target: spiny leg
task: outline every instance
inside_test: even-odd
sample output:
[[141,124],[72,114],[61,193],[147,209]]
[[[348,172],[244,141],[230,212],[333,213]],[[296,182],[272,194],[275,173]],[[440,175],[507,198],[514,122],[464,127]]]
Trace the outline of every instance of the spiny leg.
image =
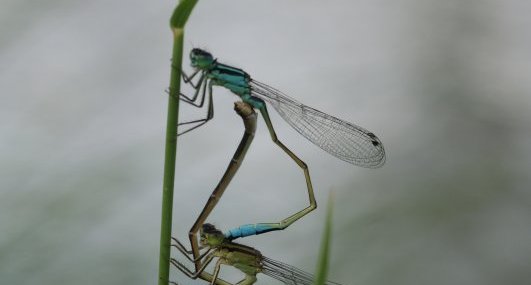
[[215,268],[213,273],[213,277],[210,283],[210,285],[214,285],[216,280],[217,280],[219,273],[222,261],[222,260],[223,259],[219,258],[216,263]]
[[207,117],[202,119],[196,120],[180,123],[177,125],[183,125],[187,124],[198,123],[198,124],[182,132],[177,134],[177,136],[179,136],[191,131],[203,125],[213,118],[214,114],[213,104],[212,87],[212,82],[209,82],[208,86],[209,90],[209,93]]
[[213,259],[215,257],[214,252],[210,252],[204,259],[205,259],[200,268],[195,271],[193,271],[189,269],[183,264],[174,258],[171,258],[170,261],[174,266],[190,278],[195,279],[205,270],[208,265]]
[[[231,283],[226,281],[221,278],[218,277],[214,278],[212,274],[209,273],[204,270],[200,272],[197,276],[194,277],[183,271],[179,268],[179,270],[183,272],[190,278],[195,279],[199,278],[203,280],[208,282],[212,282],[212,280],[214,280],[214,284],[219,285],[235,285]],[[169,283],[177,285],[179,285],[175,282],[170,281]]]
[[[205,271],[204,271],[200,274],[199,278],[208,282],[210,282],[214,279],[212,274],[209,273]],[[233,285],[235,284],[226,281],[218,277],[218,278],[215,279],[215,284],[218,285]]]
[[[203,271],[199,276],[199,278],[210,283],[212,279],[213,281],[213,275],[205,271]],[[215,279],[215,284],[218,285],[235,285],[235,284],[228,282],[218,277],[218,278]],[[173,281],[169,281],[169,284],[175,285],[179,285],[178,283]],[[240,284],[241,280],[240,282],[237,284]]]
[[[182,93],[179,94],[180,99],[187,103],[191,104],[195,106],[196,105],[190,102],[194,101],[197,97],[198,93],[198,89],[202,82],[205,76],[203,72],[199,69],[197,69],[193,72],[191,76],[188,76],[185,71],[181,69],[181,76],[185,84],[189,84],[190,85],[195,89],[196,89],[195,95],[191,98]],[[193,79],[197,74],[201,74],[201,76],[197,83],[195,85],[192,81]],[[172,62],[171,67],[172,69],[177,70],[181,68],[173,64],[173,59],[170,61]],[[171,89],[166,91],[171,97],[176,97],[173,93],[172,95]]]
[[175,70],[181,70],[181,75],[183,79],[184,82],[193,86],[196,88],[191,80],[201,71],[200,69],[196,69],[192,74],[193,75],[188,76],[183,69],[179,66],[174,65],[173,60],[172,58],[171,61],[171,68]]
[[[217,277],[217,274],[213,275],[205,271],[206,268],[211,261],[216,256],[212,253],[205,258],[205,261],[201,268],[196,273],[190,270],[180,262],[173,258],[170,261],[173,265],[187,276],[192,279],[197,279],[198,277],[212,284],[223,285],[233,285],[233,284],[222,279]],[[173,284],[178,284],[175,282],[169,282]],[[218,261],[216,264],[219,264],[219,259]]]
[[246,274],[246,277],[234,285],[250,285],[254,284],[257,280],[256,276],[254,275],[252,275]]
[[[187,250],[184,245],[177,240],[177,244],[173,244],[170,246],[177,248],[181,254],[187,258],[187,259],[195,264],[195,262],[202,259],[212,251],[212,249],[210,248],[206,251],[204,252],[198,257],[194,259],[191,257],[189,256],[193,254],[194,253],[190,250]],[[200,250],[204,248],[205,247],[200,246],[199,249]],[[176,239],[172,237],[172,239],[176,240]]]
[[[207,218],[218,202],[239,168],[253,139],[256,128],[256,114],[249,104],[242,102],[236,102],[235,107],[236,112],[241,116],[245,126],[245,131],[236,151],[223,176],[209,198],[202,211],[189,231],[189,238],[194,258],[199,257],[199,249],[197,237],[198,231],[205,222]],[[201,260],[195,262],[196,271],[201,267]]]
[[200,84],[199,81],[194,85],[194,84],[192,81],[195,76],[202,71],[200,69],[196,69],[192,74],[193,75],[188,76],[183,69],[182,71],[181,69],[181,75],[183,79],[183,81],[187,84],[189,84],[196,89]]
[[[206,84],[208,80],[205,75],[201,75],[200,79],[198,81],[197,86],[192,84],[194,91],[195,89],[194,94],[192,97],[188,97],[187,95],[183,93],[179,93],[179,95],[178,99],[197,108],[202,108],[205,97]],[[174,94],[170,88],[169,88],[165,90],[165,92],[172,97],[177,98],[176,94]],[[201,91],[202,90],[203,90],[202,95],[200,101],[200,103],[195,103],[195,102]]]
[[291,157],[303,171],[305,177],[307,188],[310,205],[296,213],[276,223],[263,223],[242,225],[242,226],[230,230],[225,234],[229,240],[252,235],[258,235],[267,232],[285,229],[293,223],[315,209],[317,206],[315,199],[312,185],[307,165],[299,158],[278,139],[272,124],[265,103],[261,100],[256,98],[252,98],[257,101],[255,105],[260,111],[264,119],[274,143],[278,145],[282,150]]
[[[205,259],[204,263],[201,268],[196,272],[192,272],[194,271],[188,269],[185,265],[173,258],[170,261],[174,266],[190,278],[195,279],[199,277],[200,278],[208,282],[213,281],[213,275],[205,271],[206,268],[215,256],[211,251],[213,249],[209,249],[209,250],[202,254],[198,259]],[[215,278],[215,284],[220,285],[234,285],[220,278]],[[189,259],[190,261],[195,262],[188,255],[186,250],[183,245],[184,252],[179,249],[183,255]],[[179,285],[175,282],[170,281],[169,283]],[[180,243],[177,239],[173,238],[176,241],[180,244]],[[176,247],[178,246],[172,245]]]
[[[199,278],[212,284],[221,285],[250,285],[254,284],[257,280],[256,276],[250,275],[246,275],[246,277],[235,284],[224,280],[207,272],[203,271],[199,276]],[[178,285],[176,282],[172,282],[170,281],[171,284]]]
[[[195,91],[193,97],[188,97],[186,94],[182,93],[179,94],[179,99],[184,102],[189,104],[200,109],[203,105],[205,96],[205,92],[203,90],[203,94],[201,98],[201,103],[197,104],[195,102],[199,94],[201,88],[205,89],[206,85],[206,81],[209,80],[204,78],[206,78],[205,73],[199,69],[194,71],[191,76],[188,76],[185,71],[181,69],[181,75],[183,80],[185,84],[191,85]],[[195,85],[192,80],[198,74],[202,74]],[[166,92],[172,97],[176,97],[169,88]],[[179,68],[172,64],[172,68],[176,69]]]
[[[192,250],[188,250],[177,238],[173,237],[171,237],[174,242],[175,240],[176,244],[173,244],[171,245],[177,248],[184,254],[188,254],[188,255],[192,254]],[[200,245],[199,248],[200,250],[206,248],[207,246]]]
[[[198,81],[196,85],[191,84],[193,88],[195,91],[193,96],[189,97],[183,93],[180,93],[180,100],[189,104],[190,104],[195,107],[200,108],[202,107],[204,100],[207,81],[209,81],[204,74],[202,74]],[[201,103],[197,104],[195,102],[201,91],[199,90],[203,90],[200,102]]]

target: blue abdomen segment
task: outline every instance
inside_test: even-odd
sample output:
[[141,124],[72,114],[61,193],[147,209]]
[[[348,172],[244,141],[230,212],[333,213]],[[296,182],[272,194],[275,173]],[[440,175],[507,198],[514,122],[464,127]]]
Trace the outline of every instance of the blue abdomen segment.
[[230,230],[226,233],[225,232],[225,237],[230,240],[235,240],[233,239],[241,238],[253,235],[258,235],[263,233],[278,230],[280,229],[271,225],[265,224],[246,224]]

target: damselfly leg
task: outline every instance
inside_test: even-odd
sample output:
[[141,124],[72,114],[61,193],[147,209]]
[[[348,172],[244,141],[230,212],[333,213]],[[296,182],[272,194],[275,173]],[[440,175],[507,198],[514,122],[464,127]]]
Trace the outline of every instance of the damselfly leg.
[[[196,123],[198,124],[186,130],[180,132],[176,135],[178,136],[182,135],[200,127],[205,124],[214,117],[214,112],[212,94],[212,84],[213,83],[209,82],[208,87],[209,91],[208,106],[207,116],[205,118],[186,122],[179,123],[178,126],[183,125]],[[203,103],[204,95],[203,93],[203,98],[199,108],[201,108],[201,107]]]

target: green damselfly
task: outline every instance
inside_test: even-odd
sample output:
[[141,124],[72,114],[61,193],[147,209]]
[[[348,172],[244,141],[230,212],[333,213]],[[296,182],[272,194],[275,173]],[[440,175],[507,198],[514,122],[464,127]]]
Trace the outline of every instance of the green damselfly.
[[[252,285],[257,281],[256,274],[262,273],[289,285],[309,285],[313,284],[314,277],[310,274],[290,265],[265,257],[257,250],[251,247],[229,241],[224,234],[212,225],[207,223],[202,225],[200,233],[200,247],[207,250],[198,258],[202,260],[202,266],[195,272],[187,268],[184,264],[173,258],[171,260],[172,264],[189,277],[194,279],[200,278],[213,284],[224,285],[231,285],[233,284],[219,278],[221,265],[226,265],[235,267],[245,274],[245,278],[238,282],[237,285]],[[176,244],[172,244],[189,260],[195,262],[190,256],[191,252],[186,250],[182,244],[177,239],[173,238]],[[213,273],[211,274],[205,271],[206,267],[217,257]],[[331,285],[341,285],[337,283],[328,281],[324,284]]]
[[[385,161],[385,152],[381,141],[372,133],[363,128],[312,108],[301,103],[270,86],[252,79],[250,75],[241,69],[220,63],[208,52],[194,47],[190,53],[191,66],[196,69],[190,77],[183,72],[184,81],[191,84],[196,90],[192,98],[181,93],[179,99],[196,107],[203,107],[208,89],[208,113],[206,118],[180,123],[179,125],[195,124],[194,126],[180,133],[179,135],[190,131],[204,124],[213,118],[212,91],[212,86],[221,86],[228,89],[244,101],[260,111],[266,121],[272,136],[274,136],[274,131],[264,101],[272,105],[286,122],[307,139],[324,150],[340,159],[355,165],[371,168],[381,167]],[[199,73],[198,83],[192,83],[193,78]],[[202,94],[197,103],[197,101],[202,89]]]

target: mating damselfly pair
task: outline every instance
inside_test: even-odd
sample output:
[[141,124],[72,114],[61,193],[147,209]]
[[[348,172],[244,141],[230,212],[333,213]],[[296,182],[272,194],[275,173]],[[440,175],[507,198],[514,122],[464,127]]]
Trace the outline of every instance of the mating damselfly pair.
[[[201,109],[207,100],[207,116],[202,119],[179,123],[180,127],[186,125],[192,126],[177,135],[181,135],[199,127],[212,119],[214,113],[212,96],[214,86],[223,86],[242,99],[244,105],[236,106],[244,121],[245,133],[225,173],[215,189],[189,232],[191,250],[187,250],[180,242],[177,247],[184,254],[195,264],[195,270],[190,270],[175,260],[173,264],[189,276],[195,278],[200,277],[211,282],[224,285],[229,284],[218,281],[219,265],[224,262],[239,268],[248,278],[237,284],[252,284],[257,280],[249,276],[247,269],[257,270],[253,276],[258,272],[267,272],[255,262],[265,262],[261,255],[246,251],[243,264],[235,262],[227,252],[242,245],[232,243],[233,239],[284,229],[316,208],[317,204],[314,197],[313,189],[307,165],[278,139],[268,112],[266,102],[272,106],[288,124],[313,143],[338,158],[355,165],[371,168],[380,167],[385,161],[385,153],[382,143],[372,132],[307,106],[286,95],[274,88],[252,79],[250,75],[241,69],[220,63],[208,52],[195,48],[190,53],[191,66],[196,69],[189,77],[183,72],[183,81],[189,84],[196,90],[192,96],[179,94],[180,100]],[[272,139],[303,171],[305,177],[310,205],[279,222],[242,225],[223,234],[223,240],[218,244],[204,243],[204,229],[206,220],[240,166],[253,138],[256,127],[256,115],[252,109],[257,109],[265,121]],[[288,284],[311,284],[311,275],[290,266],[280,266],[284,263],[276,262],[277,266],[269,266],[270,270],[279,272],[270,275]],[[205,272],[206,265],[215,257],[219,258],[213,275]],[[197,238],[197,233],[201,233],[201,243]],[[200,76],[194,84],[193,80],[196,76]],[[200,253],[200,249],[208,249],[204,253]],[[211,250],[218,254],[210,254]],[[284,274],[290,270],[292,274]]]

